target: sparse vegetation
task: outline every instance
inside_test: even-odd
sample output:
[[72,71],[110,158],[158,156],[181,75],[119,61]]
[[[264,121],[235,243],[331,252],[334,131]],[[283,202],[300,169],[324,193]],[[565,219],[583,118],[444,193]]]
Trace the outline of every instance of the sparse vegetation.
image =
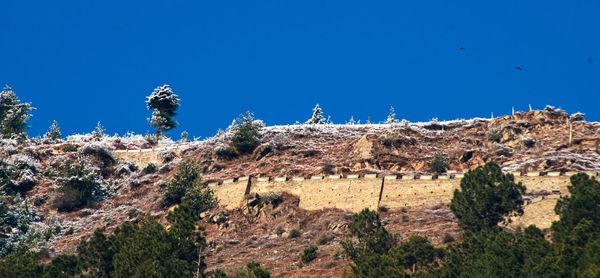
[[54,120],[50,126],[48,130],[44,136],[44,139],[51,140],[49,141],[55,142],[61,140],[62,136],[61,131],[58,125],[57,121]]
[[315,246],[311,246],[303,250],[301,257],[301,263],[302,261],[303,265],[307,265],[308,264],[315,259],[316,259],[317,255],[318,248]]
[[149,174],[154,173],[158,171],[158,169],[157,165],[153,163],[149,163],[142,169],[142,173],[145,174]]
[[292,229],[289,233],[289,238],[297,238],[301,236],[302,234],[300,230],[298,229]]
[[499,142],[501,141],[501,137],[500,132],[496,129],[492,128],[491,130],[490,128],[488,135],[488,139],[492,142],[500,143]]
[[320,245],[325,245],[332,241],[334,238],[334,236],[326,233],[326,234],[321,235],[317,241],[317,244]]
[[447,172],[448,168],[448,163],[449,165],[448,159],[444,154],[440,153],[436,153],[433,158],[429,162],[429,168],[430,172],[437,174],[442,174]]

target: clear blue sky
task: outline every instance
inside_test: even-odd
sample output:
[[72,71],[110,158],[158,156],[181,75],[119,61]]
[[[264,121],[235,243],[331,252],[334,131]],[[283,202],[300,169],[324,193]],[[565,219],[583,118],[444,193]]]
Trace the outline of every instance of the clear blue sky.
[[344,122],[352,115],[357,119],[383,120],[390,104],[396,108],[398,117],[414,121],[462,118],[510,113],[512,106],[525,111],[529,103],[538,109],[549,103],[575,113],[584,112],[589,120],[600,121],[600,1],[294,1],[46,1],[0,0],[0,84],[10,84],[22,100],[32,102],[37,109],[31,121],[30,135],[42,134],[55,118],[65,133],[89,132],[100,120],[110,133],[132,131],[144,133],[148,130],[145,97],[158,85],[169,83],[183,101],[177,119],[181,127],[169,133],[177,138],[183,128],[195,136],[208,136],[227,126],[237,114],[249,109],[270,125],[306,120],[317,101],[335,122]]

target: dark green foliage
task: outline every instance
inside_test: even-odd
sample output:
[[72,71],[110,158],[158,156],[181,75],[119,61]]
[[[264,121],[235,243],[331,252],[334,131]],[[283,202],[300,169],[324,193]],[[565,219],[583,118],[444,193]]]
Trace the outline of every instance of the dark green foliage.
[[425,274],[425,271],[430,268],[438,267],[438,262],[443,258],[443,251],[439,249],[434,248],[426,238],[420,237],[411,237],[407,242],[396,244],[382,225],[377,213],[366,209],[354,215],[353,222],[350,226],[350,234],[356,239],[342,242],[342,246],[346,254],[352,261],[352,277],[405,277],[413,273]]
[[315,259],[316,259],[317,255],[318,248],[315,246],[311,246],[306,248],[305,248],[301,256],[301,262],[305,265],[306,265]]
[[291,238],[296,238],[300,237],[302,233],[301,232],[300,230],[296,229],[292,229],[289,234],[288,237]]
[[60,211],[71,211],[86,206],[104,196],[105,192],[102,188],[100,182],[100,176],[88,168],[90,166],[80,161],[73,163],[68,163],[60,169],[60,175],[56,181],[59,187],[58,190],[58,195],[54,201],[55,207]]
[[358,238],[358,243],[360,248],[365,248],[379,254],[385,254],[393,244],[392,236],[386,231],[381,222],[378,213],[364,208],[360,213],[353,215],[353,222],[349,227],[351,236]]
[[334,238],[334,236],[329,234],[322,234],[317,241],[317,244],[321,245],[325,245],[332,241]]
[[437,174],[441,174],[446,173],[446,172],[448,168],[448,159],[444,154],[440,153],[436,153],[433,158],[429,162],[429,168],[430,172]]
[[571,177],[571,184],[568,188],[570,195],[562,198],[558,201],[556,206],[555,211],[560,217],[560,221],[552,224],[553,239],[559,241],[566,237],[584,220],[589,220],[594,228],[593,233],[600,233],[600,215],[597,210],[600,203],[600,182],[584,174],[578,174]]
[[34,110],[30,103],[21,103],[14,92],[9,86],[5,86],[0,95],[0,137],[5,138],[25,138],[26,136],[27,122],[31,116],[30,112]]
[[262,268],[258,262],[250,261],[252,262],[247,263],[246,268],[242,270],[239,274],[240,277],[245,278],[269,278],[270,276],[270,272]]
[[389,255],[405,269],[423,269],[435,263],[437,258],[442,257],[441,251],[433,247],[427,238],[418,236],[411,236],[408,241],[394,247],[390,250]]
[[216,148],[215,149],[215,153],[219,159],[224,160],[231,160],[239,156],[239,154],[235,148],[228,146],[220,146]]
[[182,199],[188,190],[192,189],[198,185],[200,181],[198,172],[195,165],[191,162],[183,162],[176,173],[170,181],[166,184],[163,203],[164,206],[168,206],[180,203]]
[[157,165],[153,163],[149,163],[142,169],[142,173],[144,174],[148,174],[155,173],[158,169]]
[[147,98],[146,104],[148,109],[152,110],[152,116],[149,120],[150,124],[156,128],[156,142],[158,142],[161,134],[165,131],[171,130],[177,126],[177,124],[174,119],[177,110],[180,104],[180,101],[177,96],[172,90],[170,86],[165,84],[154,89],[154,90]]
[[14,253],[0,260],[0,278],[32,277],[40,277],[43,271],[43,267],[38,264],[38,256],[33,253],[27,252],[25,253]]
[[68,255],[62,254],[53,259],[51,263],[44,267],[44,271],[42,275],[43,278],[66,278],[73,277],[80,272],[79,260],[78,260],[77,256],[72,255]]
[[552,228],[552,236],[556,246],[556,257],[558,267],[562,270],[562,274],[565,275],[572,273],[576,273],[584,277],[597,277],[600,273],[600,253],[598,248],[600,244],[600,216],[597,211],[600,206],[600,182],[584,174],[578,174],[571,177],[571,184],[568,188],[570,195],[562,198],[558,201],[555,210],[560,217],[560,221],[553,223]]
[[458,218],[459,226],[468,232],[476,232],[486,229],[493,228],[508,215],[520,215],[524,212],[522,208],[523,202],[522,195],[525,191],[525,187],[520,183],[515,183],[512,175],[502,173],[500,167],[493,163],[489,163],[484,166],[468,172],[461,181],[460,186],[460,190],[455,190],[451,204],[451,208],[456,217]]
[[78,150],[78,146],[73,144],[68,144],[64,146],[63,149],[64,152],[76,152]]
[[490,141],[499,143],[501,139],[501,136],[498,130],[494,129],[490,129],[488,135],[488,137]]
[[260,122],[255,120],[253,114],[250,112],[246,112],[239,116],[231,127],[232,137],[231,142],[236,151],[241,154],[246,154],[250,153],[257,147],[260,142],[261,138],[261,134],[260,132],[263,126]]
[[283,197],[279,194],[273,192],[269,192],[264,198],[263,201],[266,203],[271,204],[274,208],[283,202]]
[[224,271],[220,269],[216,269],[209,277],[214,278],[226,278],[228,277]]
[[513,234],[508,232],[496,230],[487,230],[466,236],[463,243],[449,248],[447,258],[441,272],[445,277],[454,277],[460,275],[467,277],[553,277],[542,274],[552,274],[551,265],[543,263],[552,252],[550,243],[544,240],[542,232],[534,227],[529,227],[522,233]]

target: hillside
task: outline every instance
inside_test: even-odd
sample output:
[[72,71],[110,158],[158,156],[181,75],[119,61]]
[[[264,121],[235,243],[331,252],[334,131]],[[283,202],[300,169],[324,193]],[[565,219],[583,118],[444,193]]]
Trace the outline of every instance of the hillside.
[[[257,177],[309,177],[315,175],[355,175],[376,174],[380,177],[393,174],[412,175],[426,175],[429,171],[428,163],[437,152],[449,157],[449,173],[458,173],[492,162],[499,164],[505,172],[600,172],[600,123],[586,122],[580,114],[570,115],[563,111],[549,107],[542,110],[489,119],[362,125],[296,125],[263,127],[261,143],[251,154],[236,156],[226,152],[231,135],[228,131],[202,141],[184,142],[163,141],[157,146],[149,145],[141,136],[105,137],[97,141],[88,135],[72,136],[66,142],[3,141],[1,156],[8,166],[24,169],[15,180],[31,209],[31,226],[44,236],[7,229],[2,234],[14,240],[31,236],[34,248],[47,250],[48,257],[75,252],[79,242],[88,237],[98,228],[105,228],[108,233],[125,221],[135,221],[148,214],[166,225],[167,210],[161,203],[165,184],[183,161],[192,161],[200,170],[203,182],[208,183],[246,176]],[[339,242],[347,237],[347,224],[351,221],[351,212],[333,208],[314,210],[302,208],[300,199],[291,192],[283,192],[281,205],[255,205],[249,198],[233,209],[222,205],[202,215],[201,222],[206,229],[208,244],[205,256],[209,271],[219,268],[232,272],[250,260],[258,260],[277,277],[310,277],[339,276],[348,269],[348,262],[342,257]],[[447,203],[434,206],[382,210],[381,217],[388,230],[401,239],[413,233],[429,237],[435,245],[444,245],[450,240],[460,240],[461,232]],[[57,169],[80,161],[95,170],[107,194],[89,206],[68,212],[58,211],[55,205],[58,189],[56,182]],[[320,245],[316,262],[301,268],[297,258],[302,250],[312,244]],[[156,171],[144,170],[150,162],[156,164]],[[289,235],[295,228],[302,233],[297,238]],[[526,217],[541,218],[533,213]]]

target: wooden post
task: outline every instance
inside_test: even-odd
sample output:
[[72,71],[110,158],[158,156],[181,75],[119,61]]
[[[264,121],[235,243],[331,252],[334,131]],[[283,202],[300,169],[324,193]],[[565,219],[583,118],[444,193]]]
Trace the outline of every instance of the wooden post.
[[572,122],[569,121],[569,141],[568,145],[570,146],[572,145],[573,135],[573,127]]

